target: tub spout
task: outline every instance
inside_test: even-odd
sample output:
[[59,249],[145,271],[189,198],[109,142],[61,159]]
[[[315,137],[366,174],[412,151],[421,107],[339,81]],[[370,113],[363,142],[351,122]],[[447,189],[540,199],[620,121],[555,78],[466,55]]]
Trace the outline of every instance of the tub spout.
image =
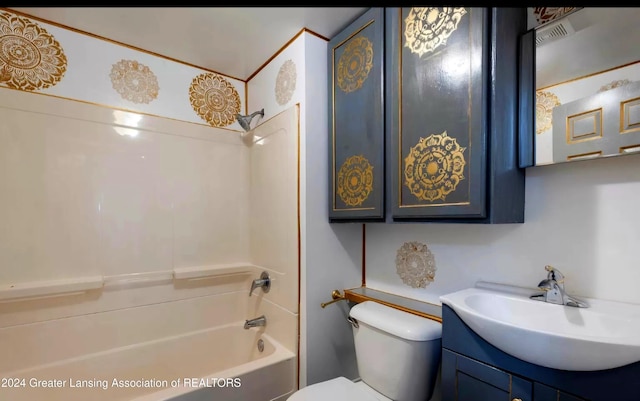
[[266,317],[263,315],[259,317],[254,319],[246,320],[244,325],[244,329],[248,329],[252,327],[265,326],[266,326]]

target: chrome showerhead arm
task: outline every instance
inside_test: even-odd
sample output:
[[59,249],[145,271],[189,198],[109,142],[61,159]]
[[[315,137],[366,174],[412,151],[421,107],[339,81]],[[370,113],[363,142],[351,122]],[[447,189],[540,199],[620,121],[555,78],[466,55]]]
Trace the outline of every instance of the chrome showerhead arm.
[[255,116],[259,115],[264,118],[264,108],[262,109],[254,112],[248,115],[244,115],[238,114],[237,113],[236,118],[241,127],[247,132],[251,131],[251,122]]

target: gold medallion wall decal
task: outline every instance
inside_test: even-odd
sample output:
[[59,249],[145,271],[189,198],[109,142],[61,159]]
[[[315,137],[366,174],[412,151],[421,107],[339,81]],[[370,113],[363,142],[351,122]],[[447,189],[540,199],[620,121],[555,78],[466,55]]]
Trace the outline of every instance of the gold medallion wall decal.
[[424,288],[434,281],[436,270],[435,259],[432,253],[424,243],[414,241],[405,243],[397,250],[396,261],[396,271],[404,283],[413,288]]
[[123,99],[128,100],[134,103],[142,103],[147,104],[157,98],[159,89],[156,75],[146,66],[134,60],[122,60],[112,65],[112,69],[110,75],[112,86],[120,95]]
[[464,155],[466,148],[460,147],[456,139],[448,136],[446,130],[441,134],[432,134],[425,138],[420,138],[419,142],[411,148],[405,160],[404,177],[404,183],[409,189],[411,193],[421,200],[426,201],[445,200],[446,196],[455,190],[460,181],[465,178],[463,173],[466,163]]
[[441,45],[445,45],[448,38],[458,27],[460,21],[467,11],[464,7],[413,7],[405,19],[405,31],[404,29],[405,42],[404,46],[409,48],[412,53],[416,53],[420,57],[427,53],[432,52]]
[[559,18],[576,9],[576,7],[534,7],[533,13],[535,17],[538,24],[541,24],[552,21]]
[[598,91],[598,93],[600,93],[613,89],[632,83],[633,82],[628,79],[625,79],[621,80],[616,80],[602,86]]
[[348,158],[342,165],[338,173],[338,186],[337,190],[338,194],[344,203],[349,206],[359,206],[367,199],[373,188],[373,167],[367,159],[361,155],[355,155]]
[[6,12],[0,10],[0,83],[14,89],[29,91],[48,88],[57,84],[64,76],[67,66],[67,59],[59,42],[45,29],[27,18]]
[[367,78],[373,66],[373,44],[368,38],[361,36],[352,39],[348,44],[339,59],[337,69],[338,85],[344,92],[349,93],[359,89]]
[[236,114],[240,113],[241,105],[240,97],[233,85],[222,76],[214,73],[204,73],[197,76],[193,79],[189,89],[190,102],[195,112],[203,119],[211,125],[215,127],[224,127],[229,125],[236,121]]
[[291,99],[296,87],[297,75],[295,63],[289,59],[282,64],[277,75],[275,86],[275,92],[276,100],[279,105],[286,105]]
[[536,133],[540,134],[552,128],[552,114],[553,108],[561,104],[557,96],[551,92],[539,91],[536,94]]

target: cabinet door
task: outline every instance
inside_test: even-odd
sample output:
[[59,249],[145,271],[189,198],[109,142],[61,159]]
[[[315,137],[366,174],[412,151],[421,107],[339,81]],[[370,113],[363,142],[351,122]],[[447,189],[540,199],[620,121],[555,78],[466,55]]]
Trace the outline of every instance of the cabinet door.
[[533,401],[587,401],[582,398],[577,397],[563,392],[557,389],[536,382],[534,385],[534,394]]
[[558,401],[587,401],[582,398],[579,398],[575,396],[559,391],[558,394]]
[[393,219],[418,218],[486,218],[487,154],[488,117],[487,98],[489,39],[488,10],[483,8],[461,7],[414,7],[410,8],[389,8],[385,9],[387,58],[386,114],[387,130],[391,147],[389,155],[389,173]]
[[447,350],[443,348],[442,359],[442,401],[477,401],[481,400],[502,401],[532,401],[532,382],[510,374],[501,370]]
[[329,131],[330,135],[329,164],[329,221],[375,221],[384,219],[384,101],[383,97],[384,53],[384,8],[372,8],[329,41],[328,45],[329,91]]

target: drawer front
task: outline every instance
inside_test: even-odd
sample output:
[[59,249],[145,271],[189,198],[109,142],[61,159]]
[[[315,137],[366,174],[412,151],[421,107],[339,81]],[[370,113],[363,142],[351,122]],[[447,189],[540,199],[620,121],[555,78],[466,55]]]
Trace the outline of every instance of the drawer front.
[[489,40],[489,26],[488,9],[463,7],[389,8],[385,9],[387,58],[386,115],[388,142],[391,146],[389,154],[389,173],[393,219],[446,217],[451,218],[481,218],[486,216],[486,169],[488,126],[487,96]]
[[331,221],[380,220],[384,219],[384,140],[384,104],[383,94],[384,56],[384,8],[371,8],[330,41],[328,46],[329,88],[329,131],[330,135],[329,164],[329,217]]

